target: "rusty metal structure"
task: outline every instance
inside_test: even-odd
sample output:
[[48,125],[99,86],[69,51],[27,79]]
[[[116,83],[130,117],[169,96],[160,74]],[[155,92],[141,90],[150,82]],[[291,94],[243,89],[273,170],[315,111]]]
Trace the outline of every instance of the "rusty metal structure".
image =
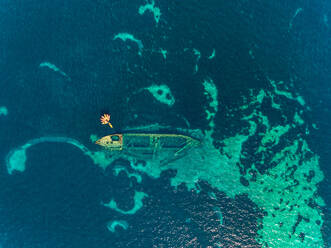
[[188,136],[180,134],[168,134],[146,133],[122,133],[120,134],[113,134],[105,136],[95,142],[97,144],[116,154],[120,153],[144,160],[158,160],[162,166],[163,165],[187,155],[188,152],[192,149],[199,146],[201,142],[198,140]]

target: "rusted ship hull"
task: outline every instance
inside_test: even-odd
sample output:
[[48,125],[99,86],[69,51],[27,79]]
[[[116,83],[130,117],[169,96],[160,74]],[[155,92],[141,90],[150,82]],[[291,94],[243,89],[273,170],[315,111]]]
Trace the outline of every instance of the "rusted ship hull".
[[147,160],[157,160],[163,165],[187,155],[190,150],[200,145],[200,141],[191,137],[185,135],[177,134],[167,134],[145,133],[123,133],[121,134],[114,134],[102,137],[102,138],[96,141],[96,144],[100,145],[112,152],[117,153],[122,153],[138,159]]

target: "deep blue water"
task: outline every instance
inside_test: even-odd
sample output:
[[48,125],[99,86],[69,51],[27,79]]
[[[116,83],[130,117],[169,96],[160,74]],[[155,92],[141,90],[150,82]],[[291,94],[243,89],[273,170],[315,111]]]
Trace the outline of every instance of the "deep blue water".
[[[208,76],[212,77],[218,90],[219,109],[215,119],[214,141],[217,148],[222,147],[217,141],[234,136],[243,129],[242,112],[238,110],[242,103],[243,96],[248,97],[251,90],[272,90],[268,80],[283,81],[297,94],[302,96],[311,110],[302,112],[305,123],[298,132],[308,143],[311,150],[320,157],[319,164],[325,178],[318,186],[318,194],[324,199],[326,206],[320,208],[324,222],[321,228],[325,247],[331,247],[331,191],[330,186],[331,136],[330,115],[331,101],[331,4],[327,1],[238,1],[195,0],[175,1],[154,1],[162,14],[157,25],[150,11],[139,16],[138,7],[145,4],[144,0],[16,1],[3,0],[0,4],[0,107],[5,105],[9,113],[0,117],[0,248],[32,247],[218,247],[262,247],[257,240],[260,220],[266,213],[244,193],[233,198],[204,181],[199,181],[200,193],[188,190],[183,183],[176,189],[170,186],[170,179],[176,175],[175,169],[166,171],[158,178],[152,178],[142,172],[142,184],[122,173],[115,177],[110,166],[104,172],[78,149],[70,145],[61,143],[43,143],[29,148],[25,172],[8,175],[5,159],[9,152],[32,139],[45,136],[64,136],[76,139],[93,151],[99,149],[89,141],[90,134],[107,135],[110,130],[99,126],[99,114],[110,113],[115,130],[120,132],[130,127],[157,123],[174,128],[187,128],[186,122],[190,123],[190,129],[208,130],[205,112],[206,99],[200,82]],[[270,126],[278,125],[282,118],[293,116],[298,104],[286,99],[281,100],[287,107],[279,111],[271,107],[271,99],[264,100],[260,108],[269,118]],[[148,92],[139,90],[155,83],[168,85],[177,101],[171,108],[156,101]],[[143,207],[133,215],[124,215],[101,205],[113,198],[120,209],[130,210],[133,206],[135,190],[149,194],[143,201]],[[141,56],[135,42],[114,40],[114,35],[122,32],[131,33],[143,42],[144,48]],[[109,220],[124,220],[129,224],[126,230],[119,228],[113,233],[105,227]],[[242,149],[251,155],[256,148],[258,137],[251,137]],[[39,66],[45,60],[59,67],[67,75]],[[242,162],[244,167],[240,174],[245,175],[254,161],[248,155]],[[272,164],[255,164],[260,173],[267,173]],[[133,172],[127,161],[121,159],[111,166],[121,165]],[[197,57],[192,51],[195,47],[201,54],[196,72]],[[306,127],[316,123],[318,129],[310,128],[310,134],[306,136]],[[159,52],[160,47],[168,51],[165,60]],[[215,208],[220,209],[223,221],[221,225]],[[215,59],[208,59],[214,48],[216,53]],[[210,198],[210,192],[215,193],[216,199]],[[254,51],[254,60],[248,50]],[[289,132],[288,139],[296,134]],[[294,17],[299,8],[303,9]]]

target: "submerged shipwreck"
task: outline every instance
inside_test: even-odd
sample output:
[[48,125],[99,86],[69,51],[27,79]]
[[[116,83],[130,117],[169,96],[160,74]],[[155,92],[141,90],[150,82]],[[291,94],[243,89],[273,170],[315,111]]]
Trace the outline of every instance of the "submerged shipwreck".
[[97,144],[116,154],[122,153],[128,156],[143,160],[155,160],[159,161],[161,165],[164,165],[187,155],[190,150],[199,146],[202,143],[197,139],[181,134],[169,134],[147,133],[122,133],[120,134],[113,134],[105,136],[95,142]]

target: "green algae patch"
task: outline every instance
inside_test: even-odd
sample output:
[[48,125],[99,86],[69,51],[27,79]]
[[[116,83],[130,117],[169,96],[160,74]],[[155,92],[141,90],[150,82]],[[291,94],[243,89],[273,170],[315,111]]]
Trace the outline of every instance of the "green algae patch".
[[210,199],[217,200],[217,197],[215,193],[213,192],[208,192],[208,197],[209,195]]
[[70,81],[71,81],[70,77],[63,71],[55,65],[49,62],[43,62],[41,63],[40,63],[39,67],[42,68],[44,67],[49,69],[53,71],[58,73],[69,80]]
[[160,85],[154,84],[148,87],[144,88],[145,90],[149,91],[152,96],[158,101],[163,104],[165,104],[171,107],[175,104],[175,99],[170,89],[167,85],[163,84]]
[[142,53],[142,51],[144,47],[142,41],[134,37],[132,34],[128,33],[119,33],[114,36],[113,40],[119,39],[123,41],[123,42],[130,41],[131,41],[137,44],[138,48],[138,54],[141,55]]
[[201,57],[201,52],[195,48],[193,48],[193,53],[196,57],[196,63],[194,69],[194,73],[197,73],[199,69],[198,63]]
[[[257,125],[254,121],[250,121],[251,120],[255,117],[259,118],[258,119],[258,122],[265,126],[268,131],[270,128],[269,121],[268,117],[261,112],[254,109],[252,113],[241,118],[241,120],[249,121],[250,124],[252,127],[252,125],[255,126]],[[252,135],[254,134],[255,130],[250,131],[251,136]]]
[[93,151],[88,151],[84,154],[90,157],[92,159],[93,163],[97,165],[103,169],[106,169],[114,160],[115,162],[116,157],[110,157],[106,152],[102,151],[98,151],[92,152]]
[[[266,96],[267,98],[267,93],[262,89],[260,89],[260,90],[256,96],[254,94],[252,90],[250,93],[250,97],[251,97],[250,101],[250,105],[258,103],[258,104],[262,104],[263,101]],[[244,108],[246,108],[249,106],[247,105],[246,104]]]
[[160,51],[160,52],[162,55],[165,60],[167,57],[167,55],[168,51],[166,50],[161,48]]
[[298,96],[294,97],[292,93],[290,91],[286,90],[282,90],[278,89],[278,85],[283,85],[284,83],[285,82],[281,81],[277,83],[275,81],[271,80],[269,80],[270,83],[274,89],[275,94],[280,95],[278,96],[283,96],[291,100],[293,100],[297,101],[300,105],[304,106],[305,104],[305,102],[302,96]]
[[143,207],[143,199],[148,196],[146,193],[142,192],[135,191],[134,201],[134,205],[132,209],[126,211],[118,208],[117,205],[117,204],[113,199],[108,203],[104,203],[103,206],[110,208],[120,213],[127,215],[132,215],[134,214]]
[[204,93],[209,99],[209,105],[213,110],[215,112],[219,111],[218,110],[218,92],[217,88],[212,79],[208,78],[203,81],[203,86],[205,91]]
[[214,207],[213,209],[215,212],[218,218],[218,220],[221,226],[223,223],[223,216],[221,211],[219,207]]
[[288,132],[290,128],[290,125],[282,126],[279,125],[274,127],[269,130],[264,134],[263,135],[262,133],[263,137],[261,142],[263,146],[264,146],[269,143],[276,145],[279,143],[281,136]]
[[294,120],[297,124],[302,125],[304,124],[304,121],[301,117],[297,112],[295,112],[294,119]]
[[264,99],[266,95],[265,91],[261,89],[259,92],[259,93],[256,97],[256,101],[260,104],[262,104],[263,100]]
[[112,157],[108,156],[106,152],[102,151],[91,151],[85,146],[77,140],[66,137],[46,136],[44,137],[36,138],[28,141],[28,142],[20,147],[11,150],[6,157],[6,165],[8,173],[11,174],[15,171],[20,172],[24,172],[26,168],[26,162],[27,158],[26,151],[31,147],[43,143],[64,143],[72,145],[76,147],[82,151],[85,155],[90,157],[94,163],[104,169],[119,157],[114,156]]
[[131,173],[127,170],[128,169],[122,166],[115,166],[113,169],[114,175],[117,176],[119,175],[121,171],[124,171],[129,178],[136,178],[137,182],[140,183],[142,182],[142,176],[140,174],[136,173]]
[[[241,120],[249,121],[251,127],[250,134],[251,135],[253,135],[256,129],[257,125],[263,125],[266,127],[266,131],[264,133],[260,133],[257,135],[262,136],[261,143],[258,150],[257,151],[258,153],[264,151],[268,150],[267,149],[279,144],[280,138],[290,130],[291,126],[288,124],[284,126],[279,125],[277,126],[271,127],[269,123],[268,117],[261,112],[254,109],[254,110],[250,115],[244,116]],[[251,120],[255,117],[259,118],[258,119],[257,123]]]
[[209,123],[209,126],[212,130],[215,126],[214,119],[218,110],[218,104],[219,106],[218,97],[218,90],[216,86],[211,78],[206,78],[202,83],[204,90],[204,94],[207,98],[208,104],[209,105],[205,107],[205,112],[207,116],[206,118]]
[[216,51],[213,47],[212,53],[209,57],[208,55],[208,59],[210,59],[210,60],[214,58],[215,58],[216,54]]
[[161,16],[161,13],[160,8],[156,7],[154,2],[153,0],[150,2],[146,1],[146,4],[141,6],[140,6],[138,11],[140,15],[143,15],[146,11],[150,11],[153,14],[155,22],[158,24]]
[[127,222],[128,221],[120,220],[112,220],[107,223],[107,228],[110,232],[114,233],[116,231],[116,227],[120,227],[124,229],[125,230],[127,230],[128,226],[129,226]]
[[[271,107],[280,111],[282,110],[282,104],[281,100],[283,100],[279,97],[284,97],[290,100],[294,101],[298,103],[302,106],[305,106],[305,101],[301,95],[294,96],[292,92],[290,92],[288,88],[283,81],[278,82],[278,83],[274,81],[269,79],[269,81],[272,87],[272,90],[262,89],[259,90],[259,92],[254,94],[254,90],[250,90],[250,96],[249,103],[247,103],[243,104],[240,108],[242,110],[248,109],[251,105],[260,106],[265,98],[270,98],[271,102]],[[279,89],[279,86],[282,86],[286,89],[284,90]],[[279,102],[274,101],[276,98]],[[247,99],[246,97],[245,100]]]
[[94,143],[100,138],[96,135],[94,134],[91,134],[90,136],[90,140],[93,144]]
[[274,95],[271,94],[270,96],[272,104],[272,107],[276,109],[281,110],[281,105],[275,102],[274,97],[275,99]]
[[8,114],[8,109],[4,106],[0,106],[0,116],[4,115],[3,116],[9,115]]
[[305,105],[305,101],[302,96],[297,96],[296,99],[303,107]]
[[12,174],[14,170],[15,171],[20,172],[24,172],[26,167],[25,165],[27,158],[26,153],[26,149],[22,148],[21,148],[12,152],[9,157],[7,163],[7,170],[9,174]]

